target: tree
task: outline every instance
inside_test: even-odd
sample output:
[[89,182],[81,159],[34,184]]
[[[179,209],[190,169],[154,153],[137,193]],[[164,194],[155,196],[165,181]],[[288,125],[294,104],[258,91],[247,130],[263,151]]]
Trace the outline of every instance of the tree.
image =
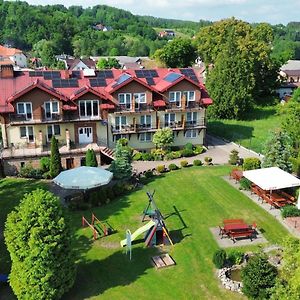
[[123,144],[124,139],[122,139],[122,142],[118,141],[116,146],[115,153],[114,161],[112,163],[110,169],[113,173],[115,178],[118,179],[126,179],[131,177],[132,171],[132,167],[131,163],[132,159],[132,151],[128,146]]
[[174,139],[173,132],[171,128],[165,127],[167,128],[159,129],[154,133],[153,138],[153,143],[159,148],[164,149],[173,143]]
[[18,299],[30,299],[34,300],[55,299],[60,299],[63,294],[73,285],[75,278],[75,265],[74,254],[72,250],[72,236],[69,224],[62,209],[59,198],[47,191],[41,189],[37,189],[30,194],[26,194],[18,207],[8,215],[4,233],[6,245],[10,254],[12,265],[9,280],[10,285]]
[[273,293],[271,299],[274,300],[283,300],[298,299],[300,294],[300,240],[292,238],[289,238],[284,241],[283,260],[284,262],[275,286],[274,285]]
[[231,36],[230,34],[226,43],[226,47],[217,57],[213,69],[208,73],[208,77],[206,83],[207,88],[210,95],[214,101],[214,105],[210,107],[209,112],[212,116],[217,118],[238,119],[242,119],[253,106],[253,91],[255,86],[254,67],[250,60],[246,57],[244,55],[238,48],[233,37],[234,33],[233,31]]
[[93,149],[88,149],[86,153],[86,166],[93,167],[97,167],[98,165],[98,164],[97,160],[96,155]]
[[109,69],[114,68],[119,69],[120,67],[120,65],[117,59],[115,58],[101,58],[97,63],[97,65],[96,65],[98,69]]
[[272,266],[264,256],[260,255],[256,255],[251,257],[246,265],[242,270],[241,274],[243,286],[242,290],[245,295],[251,299],[268,299],[271,294],[271,289],[275,284],[277,273],[277,269],[273,265]]
[[169,67],[174,68],[178,67],[179,68],[184,68],[190,66],[194,61],[196,57],[196,49],[192,44],[190,39],[186,39],[177,38],[166,44],[163,48],[157,51],[154,56],[163,62]]
[[284,132],[279,130],[272,133],[266,143],[263,152],[264,156],[265,155],[262,166],[265,167],[272,167],[276,166],[287,172],[291,172],[292,166],[290,161],[291,155],[291,140],[289,136]]
[[61,159],[60,152],[59,154],[58,142],[54,135],[53,137],[52,135],[51,141],[51,145],[50,164],[50,176],[53,178],[57,176],[61,171],[62,170]]

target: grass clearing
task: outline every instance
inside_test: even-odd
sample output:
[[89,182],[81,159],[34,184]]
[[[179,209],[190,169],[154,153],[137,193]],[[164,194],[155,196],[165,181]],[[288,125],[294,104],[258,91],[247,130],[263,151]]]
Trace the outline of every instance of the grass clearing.
[[242,145],[243,146],[253,150],[256,152],[261,153],[263,149],[264,144],[269,135],[270,131],[280,127],[281,121],[281,116],[277,114],[277,110],[278,106],[256,107],[253,112],[249,113],[248,120],[238,121],[240,120],[212,120],[212,119],[208,121],[208,133],[210,134],[219,136]]
[[[81,219],[82,213],[87,219],[91,219],[91,211],[77,212],[72,212],[72,225],[76,234],[76,242],[74,246],[78,256],[78,273],[74,287],[62,298],[67,300],[86,299],[129,299],[136,298],[151,299],[155,298],[172,299],[246,299],[242,296],[221,289],[215,274],[215,270],[212,261],[212,255],[218,247],[209,229],[219,225],[224,218],[243,218],[249,223],[256,221],[258,227],[264,229],[264,235],[269,242],[279,244],[288,234],[287,230],[273,217],[225,181],[221,176],[228,175],[229,167],[223,166],[213,167],[192,167],[168,173],[161,178],[157,178],[140,189],[129,194],[105,206],[92,209],[100,220],[108,220],[118,232],[112,235],[93,242],[91,238],[92,234],[89,228],[81,229]],[[142,240],[133,246],[131,262],[125,255],[124,250],[119,247],[119,241],[125,237],[125,231],[128,227],[132,232],[142,226],[141,215],[148,202],[145,192],[156,190],[154,197],[157,205],[166,218],[166,224],[175,245],[162,248],[145,248]],[[177,263],[175,267],[158,271],[150,264],[150,257],[162,251],[168,251]],[[0,211],[4,204],[18,197],[13,196],[14,191],[10,189],[10,198],[0,202]],[[244,250],[257,249],[257,245],[241,248]],[[180,213],[182,220],[175,214],[174,205]],[[6,198],[7,193],[2,190],[2,194]],[[15,299],[12,297],[4,299]]]

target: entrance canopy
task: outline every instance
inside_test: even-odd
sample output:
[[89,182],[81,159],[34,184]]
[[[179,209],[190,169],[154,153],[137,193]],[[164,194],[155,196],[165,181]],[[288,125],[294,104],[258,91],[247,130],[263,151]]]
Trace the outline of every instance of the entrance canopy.
[[277,167],[271,167],[269,168],[265,168],[253,170],[245,171],[243,172],[243,176],[264,190],[275,190],[287,188],[292,187],[300,186],[300,180],[294,176],[284,171]]

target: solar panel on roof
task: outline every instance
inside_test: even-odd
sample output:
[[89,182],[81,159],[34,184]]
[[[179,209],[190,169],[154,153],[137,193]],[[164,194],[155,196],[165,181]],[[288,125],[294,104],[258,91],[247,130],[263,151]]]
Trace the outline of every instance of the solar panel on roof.
[[92,78],[94,79],[89,79],[89,80],[91,87],[103,87],[107,86],[107,84],[105,78]]
[[102,78],[106,78],[104,79],[109,78],[113,78],[113,72],[110,70],[102,70],[97,72],[97,77]]
[[176,73],[170,73],[163,79],[166,81],[171,83],[175,81],[181,77],[182,77],[182,74]]
[[81,72],[76,70],[77,71],[72,71],[72,77],[75,78],[81,79]]
[[155,70],[150,70],[150,73],[152,77],[159,77],[157,71]]
[[43,74],[45,80],[57,79],[61,77],[60,74],[60,72],[58,71],[44,71]]
[[70,79],[53,79],[52,82],[52,86],[55,88],[65,88],[74,87],[78,87],[78,82],[77,78],[74,78]]
[[135,75],[136,73],[137,78],[143,78],[143,71],[141,70],[135,70]]
[[121,84],[130,79],[131,77],[129,74],[125,73],[123,74],[116,80],[116,84],[114,86],[120,85]]
[[41,71],[29,71],[29,77],[39,77],[43,76],[43,72]]
[[149,85],[155,85],[154,79],[151,77],[147,77],[146,80]]

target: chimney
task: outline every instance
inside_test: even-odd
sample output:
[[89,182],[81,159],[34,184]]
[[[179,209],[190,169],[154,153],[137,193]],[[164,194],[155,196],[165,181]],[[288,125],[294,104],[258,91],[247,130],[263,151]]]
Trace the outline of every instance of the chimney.
[[13,78],[14,76],[14,72],[13,65],[9,64],[7,65],[1,65],[0,68],[0,77],[3,78]]

